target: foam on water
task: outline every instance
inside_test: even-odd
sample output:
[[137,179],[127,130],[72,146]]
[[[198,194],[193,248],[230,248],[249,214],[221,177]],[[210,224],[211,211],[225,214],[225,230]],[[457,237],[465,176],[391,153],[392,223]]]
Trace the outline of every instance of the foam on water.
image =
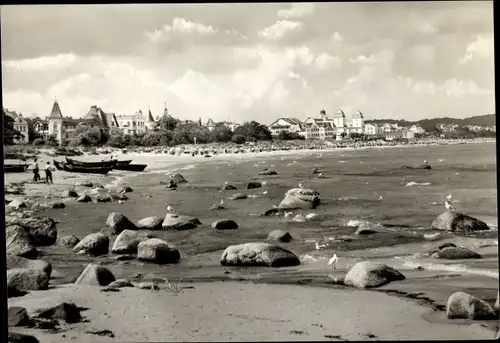
[[486,276],[498,279],[499,278],[499,274],[498,270],[485,269],[477,268],[473,268],[466,266],[462,264],[440,264],[428,263],[416,262],[409,260],[405,260],[403,263],[403,267],[410,268],[416,268],[420,266],[428,270],[438,270],[471,274]]
[[413,182],[408,182],[405,186],[405,187],[420,186],[427,186],[432,184],[429,182],[425,182],[421,183],[415,182],[411,181]]

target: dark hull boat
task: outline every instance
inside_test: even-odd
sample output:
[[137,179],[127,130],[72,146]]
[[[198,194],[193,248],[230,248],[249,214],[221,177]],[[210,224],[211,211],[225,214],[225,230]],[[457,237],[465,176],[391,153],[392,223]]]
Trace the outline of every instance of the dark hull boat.
[[131,171],[143,171],[147,166],[148,165],[142,164],[117,164],[114,169],[118,170]]
[[28,165],[26,164],[6,164],[8,165],[4,165],[4,173],[17,173],[26,172]]
[[114,168],[116,164],[119,161],[115,160],[98,162],[85,162],[76,160],[69,158],[66,157],[66,164],[69,165],[77,167],[92,168],[105,168],[109,167]]
[[54,164],[57,169],[69,172],[85,173],[94,174],[106,174],[114,168],[110,167],[87,167],[72,165],[62,162],[54,161]]

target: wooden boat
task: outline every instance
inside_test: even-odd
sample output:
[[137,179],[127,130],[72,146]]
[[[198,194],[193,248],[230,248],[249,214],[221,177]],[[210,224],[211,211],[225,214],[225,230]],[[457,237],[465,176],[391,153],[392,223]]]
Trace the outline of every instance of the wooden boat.
[[14,173],[19,172],[17,173],[26,172],[27,168],[28,168],[28,164],[7,164],[5,165],[4,166],[4,173]]
[[133,171],[142,171],[148,166],[145,164],[117,164],[114,169],[118,170]]
[[110,167],[87,167],[72,165],[62,162],[54,161],[54,164],[57,169],[69,172],[85,173],[96,174],[106,174],[114,168]]
[[103,167],[109,167],[113,168],[116,164],[117,160],[106,161],[98,162],[85,162],[76,160],[66,157],[66,164],[69,165],[80,167],[90,168]]
[[125,166],[131,164],[132,160],[125,160],[123,161],[117,161],[115,166],[114,169],[116,169],[121,166]]

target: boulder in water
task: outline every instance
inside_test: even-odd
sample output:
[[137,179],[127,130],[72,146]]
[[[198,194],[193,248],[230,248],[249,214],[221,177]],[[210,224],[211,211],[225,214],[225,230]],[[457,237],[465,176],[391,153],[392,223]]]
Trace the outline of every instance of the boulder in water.
[[446,314],[449,319],[454,319],[458,318],[478,320],[483,319],[493,319],[497,317],[495,311],[488,303],[469,294],[460,291],[452,294],[449,296],[446,306]]
[[57,238],[57,234],[56,223],[52,218],[48,217],[44,217],[40,218],[29,218],[22,221],[22,226],[26,228],[35,246],[48,246],[52,245],[56,242]]
[[237,189],[234,185],[228,184],[224,184],[221,190],[237,190]]
[[174,214],[176,213],[167,213],[167,214],[162,224],[162,228],[165,230],[186,230],[195,228],[199,225],[202,225],[198,218],[189,216]]
[[112,252],[116,254],[136,254],[138,245],[142,241],[151,238],[149,235],[143,232],[132,230],[123,230],[117,237],[112,247]]
[[90,263],[87,266],[74,283],[79,284],[99,286],[107,286],[112,282],[116,280],[113,274],[106,268],[102,266]]
[[483,257],[481,255],[473,251],[463,247],[449,247],[451,246],[440,249],[436,252],[432,254],[432,257],[440,259],[452,259],[450,260],[459,259],[479,259]]
[[24,257],[31,259],[36,259],[38,255],[38,251],[34,245],[31,237],[28,232],[23,226],[17,225],[10,225],[5,229],[7,254]]
[[278,173],[274,170],[265,168],[265,169],[258,173],[258,175],[268,176],[271,175],[277,175]]
[[282,230],[274,230],[270,232],[267,237],[267,240],[272,241],[276,241],[285,243],[290,242],[293,238],[290,233]]
[[80,241],[80,239],[74,235],[69,235],[59,238],[57,241],[57,245],[63,247],[70,248],[74,248]]
[[226,248],[223,253],[220,260],[221,265],[226,266],[259,266],[280,267],[300,265],[300,260],[294,253],[279,246],[263,242],[254,242],[236,245],[232,245]]
[[320,204],[320,194],[314,190],[301,188],[295,188],[291,189],[285,193],[285,197],[278,206],[280,208],[293,209],[291,208],[314,209]]
[[49,283],[49,275],[42,270],[38,269],[14,268],[16,269],[7,269],[7,287],[19,290],[47,290]]
[[181,174],[177,173],[171,176],[170,175],[170,179],[174,181],[177,184],[188,183],[188,182]]
[[96,256],[108,254],[109,250],[109,238],[105,235],[101,233],[92,233],[83,238],[73,249],[74,252],[82,254],[87,254]]
[[8,326],[11,327],[31,326],[32,322],[28,314],[26,309],[22,307],[9,307],[8,310]]
[[391,282],[405,279],[405,276],[398,271],[382,263],[374,263],[369,261],[357,262],[350,270],[349,270],[344,279],[344,283],[349,286],[353,286],[357,288],[376,288]]
[[79,197],[77,198],[77,202],[91,202],[92,200],[92,198],[87,194],[85,193],[83,194]]
[[126,217],[122,214],[121,213],[113,212],[108,217],[106,221],[106,226],[111,228],[114,229],[115,233],[120,233],[125,230],[137,230],[137,227]]
[[487,224],[477,219],[460,213],[455,211],[447,211],[440,214],[432,223],[430,228],[441,230],[464,233],[467,234],[473,232],[490,230]]
[[119,279],[115,281],[114,281],[108,285],[108,287],[115,288],[132,287],[134,287],[132,283],[129,281],[125,279]]
[[138,221],[137,226],[138,229],[159,230],[162,228],[163,219],[159,217],[155,216],[151,216],[142,219]]
[[63,191],[63,193],[61,195],[62,198],[78,198],[78,195],[76,191],[72,189],[70,189]]
[[113,201],[113,199],[110,194],[100,194],[96,196],[95,201],[96,203],[105,202],[109,202]]
[[221,219],[212,223],[212,228],[218,230],[228,230],[237,229],[238,227],[237,223],[235,221],[228,219]]
[[175,247],[164,241],[160,239],[156,238],[153,238],[140,242],[138,246],[138,250],[137,259],[143,261],[151,262],[159,264],[165,264],[178,263],[180,259],[180,253]]
[[246,194],[242,193],[236,193],[234,194],[228,199],[233,200],[237,200],[246,199],[249,197]]
[[246,189],[253,189],[262,187],[262,186],[261,182],[256,181],[252,181],[247,184]]
[[355,232],[354,234],[357,235],[371,235],[379,232],[377,231],[372,229],[361,227],[359,227]]

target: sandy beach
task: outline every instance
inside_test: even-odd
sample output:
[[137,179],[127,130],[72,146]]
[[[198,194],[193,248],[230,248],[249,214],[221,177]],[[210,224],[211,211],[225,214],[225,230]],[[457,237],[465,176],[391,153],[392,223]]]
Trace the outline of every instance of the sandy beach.
[[[323,252],[308,252],[304,246],[305,233],[301,233],[308,224],[286,224],[288,229],[299,240],[290,249],[300,254],[302,263],[300,267],[264,268],[256,272],[239,268],[221,268],[218,260],[221,252],[219,248],[208,248],[193,255],[187,254],[188,246],[203,246],[204,233],[169,233],[167,238],[174,240],[181,251],[183,264],[158,267],[133,261],[116,262],[112,254],[100,257],[77,256],[59,247],[41,247],[42,259],[49,261],[53,267],[50,290],[31,291],[25,296],[8,299],[9,306],[22,306],[31,314],[40,309],[67,301],[88,309],[82,312],[85,321],[77,324],[61,324],[62,331],[57,333],[17,327],[10,330],[34,335],[42,342],[130,341],[187,341],[228,340],[245,341],[268,340],[328,340],[493,339],[498,332],[498,321],[448,320],[443,309],[452,290],[461,290],[493,304],[498,291],[498,233],[483,237],[448,237],[435,242],[416,241],[401,245],[345,250],[336,270],[326,269]],[[134,221],[152,214],[161,215],[166,203],[198,216],[208,224],[218,216],[197,208],[209,207],[225,178],[238,185],[260,169],[274,165],[280,171],[291,170],[296,158],[296,169],[310,169],[311,163],[305,163],[307,158],[346,160],[345,168],[357,158],[368,162],[369,154],[396,151],[405,156],[426,147],[402,147],[381,148],[281,151],[239,154],[216,155],[209,159],[202,156],[135,153],[119,154],[118,159],[132,159],[134,163],[149,164],[145,172],[137,174],[115,171],[105,176],[55,171],[53,185],[24,183],[24,194],[14,195],[6,194],[6,199],[22,198],[28,202],[42,204],[40,209],[9,210],[8,216],[21,213],[54,217],[58,222],[58,236],[87,234],[102,229],[107,213],[120,211]],[[110,269],[117,278],[132,279],[139,269],[146,281],[167,277],[171,280],[183,280],[181,284],[188,287],[179,293],[122,287],[119,292],[104,292],[98,287],[70,284],[88,262],[100,264]],[[393,266],[406,275],[406,280],[394,282],[372,291],[332,285],[332,278],[341,277],[358,261],[373,260]],[[114,192],[122,184],[131,186],[134,190],[125,203],[81,204],[65,198],[66,209],[49,209],[51,203],[61,200],[60,193],[72,186],[79,195],[90,190],[80,185],[84,181],[98,183]],[[439,261],[444,266],[454,264],[455,269],[437,267],[433,259],[401,260],[393,258],[430,250],[436,245],[448,242],[470,248],[483,255],[483,259],[467,263],[463,273],[456,265],[465,261]],[[191,185],[171,193],[165,193],[164,187],[152,189],[150,185],[175,170],[192,180],[197,174],[209,179],[208,170],[222,177],[212,181],[192,181]],[[275,202],[297,180],[311,178],[298,171],[290,180],[280,181],[281,176],[268,179],[269,198]],[[270,205],[262,203],[265,199],[255,198],[236,208],[230,208],[224,216],[238,215],[250,222],[249,212]],[[31,179],[31,173],[5,174],[6,189],[13,184]],[[327,208],[333,205],[328,191],[311,179],[307,182],[322,192]],[[237,235],[219,243],[222,249],[228,242],[253,239],[244,230],[241,238]],[[112,331],[115,337],[99,336],[85,332],[104,329]],[[110,155],[78,156],[78,160],[99,161]],[[336,224],[332,219],[324,219],[317,231]],[[264,218],[261,225],[276,226],[276,222]],[[471,212],[483,218],[490,218],[478,209]],[[242,174],[253,162],[256,166],[246,174]],[[41,155],[42,161],[53,160],[51,156]],[[334,171],[324,165],[323,169],[334,176]],[[375,203],[370,202],[367,210],[374,211]],[[355,188],[346,180],[345,190]],[[418,265],[426,267],[422,272],[414,270]],[[360,209],[353,210],[362,219]],[[86,220],[88,227],[82,226],[81,220]],[[69,259],[75,268],[65,264]],[[190,203],[199,197],[199,203]],[[423,187],[413,189],[422,192]]]

